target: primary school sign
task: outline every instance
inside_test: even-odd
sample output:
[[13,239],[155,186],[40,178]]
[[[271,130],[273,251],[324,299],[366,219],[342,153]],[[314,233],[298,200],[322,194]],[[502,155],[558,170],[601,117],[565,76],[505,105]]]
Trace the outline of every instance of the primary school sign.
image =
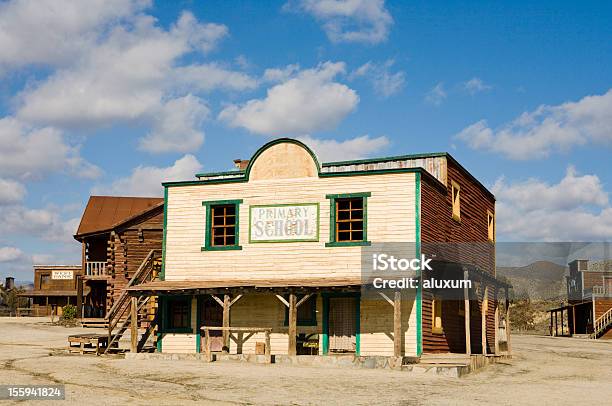
[[318,241],[319,233],[319,207],[318,203],[304,203],[302,204],[262,205],[250,206],[250,224],[249,241],[253,243],[278,242]]

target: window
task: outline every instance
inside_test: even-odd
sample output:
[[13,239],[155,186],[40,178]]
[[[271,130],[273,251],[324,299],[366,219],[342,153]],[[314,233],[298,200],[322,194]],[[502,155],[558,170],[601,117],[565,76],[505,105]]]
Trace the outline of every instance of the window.
[[356,193],[341,195],[326,195],[330,202],[330,242],[325,245],[327,246],[369,245],[367,238],[367,197],[372,195],[368,192],[366,193]]
[[[313,295],[297,308],[297,326],[317,326],[316,313],[316,301],[317,295],[313,293]],[[288,309],[285,305],[285,325],[288,325]],[[299,302],[303,296],[298,296],[297,301]],[[288,296],[285,296],[285,299],[288,300]]]
[[50,279],[50,275],[48,274],[43,274],[41,275],[40,276],[40,289],[44,289],[48,287],[49,285]]
[[456,182],[452,181],[451,180],[452,198],[452,218],[457,221],[460,221],[460,187]]
[[440,334],[443,332],[442,319],[442,300],[435,298],[432,301],[432,332],[435,333]]
[[201,250],[217,250],[240,249],[239,240],[239,205],[243,200],[222,201],[202,202],[206,209],[206,228],[205,243]]
[[488,240],[492,242],[496,241],[495,240],[495,222],[494,215],[491,211],[487,211],[487,215],[488,235]]
[[192,332],[191,321],[191,297],[167,297],[162,299],[165,304],[166,313],[164,319],[164,326],[163,330],[166,332]]

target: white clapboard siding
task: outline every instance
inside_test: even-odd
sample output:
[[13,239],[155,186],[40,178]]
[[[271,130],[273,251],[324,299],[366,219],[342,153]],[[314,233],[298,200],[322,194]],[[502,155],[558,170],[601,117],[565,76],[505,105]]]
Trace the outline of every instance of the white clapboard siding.
[[[329,241],[330,203],[325,195],[361,192],[370,192],[372,196],[367,199],[367,238],[373,242],[415,242],[415,176],[413,172],[375,175],[325,178],[313,177],[290,179],[270,179],[249,182],[168,187],[165,280],[236,279],[319,278],[359,276],[361,265],[361,247],[325,247],[325,243]],[[320,205],[319,242],[269,243],[249,244],[249,206],[291,203],[316,203]],[[239,240],[243,250],[217,251],[202,251],[205,233],[205,210],[201,201],[242,199],[240,207]]]

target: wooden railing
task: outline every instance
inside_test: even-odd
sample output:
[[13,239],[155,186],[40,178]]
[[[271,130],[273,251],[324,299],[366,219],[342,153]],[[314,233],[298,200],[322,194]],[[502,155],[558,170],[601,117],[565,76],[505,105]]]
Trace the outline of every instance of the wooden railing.
[[590,338],[595,339],[609,327],[612,323],[612,308],[611,308],[596,320],[595,319],[594,326],[594,330],[590,337]]
[[[114,343],[118,342],[129,326],[130,321],[129,312],[131,308],[131,298],[126,289],[132,286],[151,281],[157,277],[157,266],[161,258],[161,250],[151,250],[147,256],[143,261],[107,314],[106,318],[108,321],[108,346],[105,353],[109,351]],[[139,297],[137,303],[137,313],[141,314],[146,306],[149,302],[149,297]],[[147,321],[152,325],[152,321],[147,318]]]
[[205,333],[205,340],[204,345],[206,360],[211,363],[213,359],[211,348],[211,342],[210,331],[219,331],[231,333],[232,332],[245,332],[254,334],[262,331],[265,335],[265,344],[264,353],[267,363],[271,363],[271,345],[270,336],[272,329],[270,328],[262,328],[240,327],[229,327],[207,326],[203,326],[199,329]]
[[105,261],[87,261],[86,264],[86,276],[104,276],[107,274],[106,269],[107,262]]

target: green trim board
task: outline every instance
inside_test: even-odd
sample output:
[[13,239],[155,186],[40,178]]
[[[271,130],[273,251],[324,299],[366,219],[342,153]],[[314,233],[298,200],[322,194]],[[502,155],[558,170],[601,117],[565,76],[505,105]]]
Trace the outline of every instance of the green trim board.
[[[269,204],[249,205],[249,228],[248,233],[249,243],[281,243],[304,242],[318,242],[320,237],[319,233],[320,231],[320,207],[319,202],[314,202],[310,203],[293,203],[273,204]],[[316,206],[316,236],[312,238],[306,239],[296,239],[284,240],[280,239],[258,240],[253,240],[251,236],[252,213],[253,209],[261,208],[274,207],[287,207],[289,206]]]
[[162,310],[162,318],[160,328],[160,333],[170,333],[189,334],[193,333],[193,327],[190,325],[189,327],[174,328],[170,328],[168,325],[171,316],[170,313],[170,302],[176,302],[183,301],[187,303],[187,308],[188,310],[187,317],[191,325],[192,308],[191,300],[192,296],[160,296],[160,303]]
[[[239,213],[240,205],[244,201],[241,199],[234,199],[231,200],[202,201],[202,205],[205,209],[205,233],[204,244],[201,248],[201,251],[216,251],[237,250],[241,250],[242,248],[239,243],[239,230],[240,220]],[[212,212],[211,207],[217,205],[235,205],[235,245],[219,246],[214,246],[211,244],[212,238]]]
[[322,163],[322,167],[326,167],[341,166],[362,164],[375,163],[379,163],[411,159],[427,158],[440,157],[445,157],[449,154],[445,152],[435,152],[433,153],[412,154],[404,155],[392,156],[376,158],[360,159],[355,160],[335,161]]
[[240,175],[244,175],[246,171],[242,170],[235,170],[231,171],[222,171],[218,172],[202,173],[198,173],[194,176],[196,177],[204,177],[223,176]]
[[[420,211],[421,205],[421,177],[419,172],[415,176],[415,237],[416,247],[415,258],[421,258],[421,215]],[[419,269],[417,274],[419,281],[416,300],[417,324],[417,335],[416,340],[417,346],[416,350],[417,356],[421,356],[423,344],[422,321],[422,275]]]
[[159,277],[159,279],[163,281],[165,278],[166,251],[167,227],[168,200],[168,187],[164,187],[164,198],[163,221],[163,227],[162,250],[162,260],[161,271]]
[[355,297],[355,320],[356,342],[356,348],[355,355],[359,356],[360,352],[360,316],[361,294],[360,292],[321,292],[323,305],[322,326],[322,354],[326,356],[329,352],[329,298],[348,297]]
[[[330,214],[329,237],[329,241],[325,243],[325,247],[336,247],[359,246],[370,246],[371,242],[367,238],[367,198],[371,196],[371,192],[355,192],[357,193],[334,194],[327,194],[326,197],[330,202]],[[336,200],[344,198],[359,198],[360,196],[363,200],[363,241],[336,241]]]

